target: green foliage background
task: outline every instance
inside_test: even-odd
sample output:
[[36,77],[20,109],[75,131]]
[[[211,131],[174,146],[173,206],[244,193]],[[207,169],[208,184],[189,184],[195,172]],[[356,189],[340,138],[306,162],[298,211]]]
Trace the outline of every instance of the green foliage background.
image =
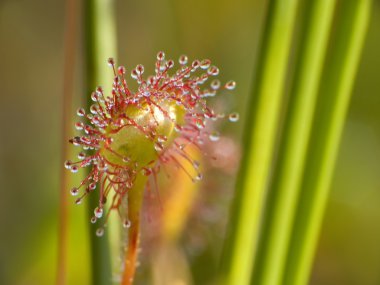
[[[22,0],[17,1],[3,0],[0,4],[0,52],[2,59],[0,66],[0,117],[3,125],[0,143],[0,180],[1,184],[0,215],[0,284],[53,284],[56,262],[58,193],[59,153],[61,141],[60,134],[60,107],[62,93],[64,1]],[[375,285],[380,283],[380,206],[380,79],[380,1],[374,1],[371,21],[343,136],[331,193],[313,271],[311,284]],[[193,58],[209,57],[221,68],[221,80],[235,79],[239,84],[233,97],[224,96],[223,100],[240,112],[243,120],[246,112],[244,108],[251,87],[259,34],[262,24],[264,1],[204,1],[198,0],[189,2],[169,0],[165,1],[144,0],[140,1],[117,1],[118,56],[118,62],[126,65],[129,70],[138,63],[144,63],[149,70],[157,50],[164,50],[172,58],[184,53]],[[84,208],[73,206],[71,212],[72,230],[70,237],[71,284],[88,284],[86,223],[83,216]],[[82,58],[83,45],[78,45],[74,107],[83,104]],[[204,258],[194,265],[196,271],[212,258],[212,252],[206,250]],[[241,124],[237,128],[225,131],[239,142],[241,135]],[[216,235],[211,237],[210,248],[214,239],[221,239]]]

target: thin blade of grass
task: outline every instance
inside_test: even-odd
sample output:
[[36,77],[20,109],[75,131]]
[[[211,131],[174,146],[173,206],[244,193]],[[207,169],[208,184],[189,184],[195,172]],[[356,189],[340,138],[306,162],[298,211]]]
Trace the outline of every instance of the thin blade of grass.
[[335,33],[331,40],[329,58],[323,72],[322,82],[313,125],[313,129],[309,146],[299,202],[286,264],[286,274],[282,284],[295,285],[302,285],[307,284],[327,200],[329,191],[329,187],[334,168],[337,152],[352,88],[369,20],[371,0],[345,0],[340,3],[340,13],[337,18],[337,24]]
[[[116,55],[116,34],[114,8],[114,0],[84,0],[85,41],[86,63],[85,73],[86,71],[86,98],[90,97],[91,92],[95,89],[97,85],[106,85],[105,82],[112,82],[106,62],[107,58]],[[109,231],[105,231],[105,234],[100,238],[95,235],[98,225],[92,225],[89,227],[90,233],[92,272],[92,285],[111,285],[112,275],[109,241]],[[98,206],[99,198],[94,192],[92,195],[88,195],[88,209],[89,221],[93,214],[94,209]],[[93,104],[88,98],[87,110]]]
[[287,113],[285,120],[284,130],[278,153],[278,161],[275,167],[272,179],[273,183],[269,188],[268,198],[266,204],[265,217],[263,221],[263,230],[258,247],[259,251],[255,268],[252,284],[268,285],[281,284],[282,277],[285,264],[288,245],[290,238],[299,191],[299,187],[302,177],[308,140],[311,132],[312,122],[321,74],[327,48],[328,39],[332,24],[333,14],[336,2],[332,0],[317,0],[306,3],[304,9],[305,14],[302,23],[300,47],[295,69],[295,75],[290,95]]
[[259,61],[252,96],[248,104],[249,109],[247,114],[243,158],[233,203],[221,269],[220,276],[222,284],[231,285],[242,285],[249,284],[260,225],[261,215],[264,203],[263,202],[266,190],[272,162],[281,104],[283,100],[286,71],[298,2],[297,0],[275,0],[269,2],[262,38],[261,46],[258,57]]
[[77,10],[77,5],[75,0],[67,0],[65,4],[65,23],[64,46],[64,57],[63,80],[62,106],[61,123],[61,137],[62,135],[60,174],[60,197],[59,220],[58,249],[58,259],[57,266],[56,285],[63,285],[67,284],[68,269],[67,271],[68,249],[68,238],[69,230],[68,221],[69,211],[68,190],[67,188],[70,180],[68,171],[62,166],[69,154],[67,142],[71,133],[71,113],[73,98],[74,76],[73,74],[75,69],[76,34],[77,20],[78,15]]

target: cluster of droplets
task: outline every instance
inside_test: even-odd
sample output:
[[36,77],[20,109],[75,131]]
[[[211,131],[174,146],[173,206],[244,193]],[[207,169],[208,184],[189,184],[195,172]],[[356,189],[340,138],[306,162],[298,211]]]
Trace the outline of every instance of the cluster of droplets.
[[[206,105],[206,98],[215,96],[219,89],[232,90],[237,86],[233,80],[223,84],[217,79],[212,79],[209,87],[199,89],[211,77],[219,75],[219,69],[207,59],[193,61],[189,65],[187,56],[183,55],[179,57],[179,69],[169,76],[169,71],[176,65],[172,59],[166,60],[164,52],[158,52],[154,75],[144,78],[144,66],[139,64],[131,72],[131,77],[137,81],[138,85],[137,91],[133,92],[129,89],[125,76],[127,72],[124,66],[116,67],[114,61],[111,57],[108,61],[114,73],[113,87],[110,96],[105,96],[103,89],[99,87],[91,94],[91,98],[94,103],[87,114],[83,108],[77,109],[77,115],[89,122],[87,124],[81,121],[75,122],[75,128],[85,134],[70,139],[70,143],[83,149],[78,153],[78,160],[74,162],[69,160],[65,161],[65,167],[75,174],[81,168],[91,166],[91,170],[78,186],[71,189],[71,194],[77,197],[75,203],[80,204],[85,196],[99,188],[99,204],[94,210],[94,215],[91,219],[92,224],[106,215],[105,223],[96,232],[97,236],[102,236],[111,210],[116,210],[122,219],[124,227],[128,228],[130,224],[126,213],[121,213],[121,206],[139,173],[152,178],[147,183],[155,183],[157,173],[162,169],[161,165],[173,164],[176,168],[183,169],[194,182],[202,179],[202,174],[198,172],[199,168],[199,163],[191,157],[186,150],[189,145],[193,145],[200,149],[206,137],[211,141],[218,141],[221,135],[216,131],[209,131],[206,127],[207,121],[224,118],[224,114],[216,114]],[[138,161],[133,161],[130,156],[119,153],[113,149],[113,137],[126,127],[134,128],[154,143],[154,148],[158,158],[145,165],[140,165]],[[169,145],[165,144],[169,138],[157,132],[159,125],[158,116],[173,123],[176,137]],[[127,116],[126,109],[130,106],[145,110],[150,113],[153,123],[144,125],[132,116]],[[184,112],[184,119],[180,124],[167,107],[172,105],[179,106]],[[177,157],[184,158],[198,173],[193,178]],[[104,154],[105,150],[120,159],[120,163],[113,162]],[[239,113],[231,113],[228,117],[230,122],[237,122],[239,118]],[[109,203],[107,212],[105,208],[105,203]]]

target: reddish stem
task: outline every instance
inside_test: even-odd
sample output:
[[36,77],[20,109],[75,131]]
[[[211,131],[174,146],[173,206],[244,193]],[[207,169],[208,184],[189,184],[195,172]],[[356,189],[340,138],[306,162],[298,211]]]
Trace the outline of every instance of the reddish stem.
[[138,253],[139,240],[140,230],[139,221],[133,221],[129,230],[128,237],[128,246],[126,250],[125,257],[125,261],[122,285],[129,285],[133,284],[134,275],[135,275],[137,261]]
[[123,277],[121,285],[129,285],[133,284],[134,275],[135,275],[138,253],[140,230],[140,215],[144,193],[145,187],[147,183],[148,178],[146,176],[140,174],[136,178],[134,185],[128,192],[128,217],[130,224],[128,231],[128,241],[126,250],[125,255],[124,270]]

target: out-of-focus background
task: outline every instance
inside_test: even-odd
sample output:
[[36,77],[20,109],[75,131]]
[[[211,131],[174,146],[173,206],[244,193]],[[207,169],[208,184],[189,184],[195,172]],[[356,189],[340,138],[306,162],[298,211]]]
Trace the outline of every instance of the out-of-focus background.
[[[24,0],[0,0],[0,116],[2,124],[0,139],[0,284],[29,285],[53,284],[55,278],[59,196],[60,145],[65,142],[60,138],[63,67],[64,1]],[[324,222],[311,281],[314,285],[375,285],[380,284],[380,48],[380,1],[374,1],[372,17],[345,128],[332,188],[332,192]],[[174,59],[184,52],[191,58],[210,58],[221,70],[220,78],[225,81],[232,78],[239,83],[234,95],[222,94],[220,100],[232,111],[238,111],[244,119],[244,104],[249,94],[265,1],[216,1],[165,1],[144,0],[140,1],[117,1],[118,61],[129,69],[142,62],[151,72],[155,55],[161,49]],[[234,170],[225,175],[211,174],[213,185],[227,185],[220,191],[209,191],[201,205],[197,211],[210,212],[203,215],[202,225],[189,223],[184,236],[192,236],[193,228],[206,234],[204,241],[191,241],[200,245],[191,258],[195,284],[207,284],[206,264],[210,270],[215,270],[222,237],[217,231],[207,231],[208,226],[215,230],[224,225],[229,201],[219,196],[229,197],[233,188]],[[70,211],[70,244],[69,259],[72,284],[88,284],[88,249],[86,225],[88,221],[83,216],[83,208],[72,204]],[[78,24],[78,36],[75,77],[75,97],[72,114],[88,94],[83,94],[83,58],[82,27]],[[226,136],[238,143],[241,135],[241,125],[224,126]]]

